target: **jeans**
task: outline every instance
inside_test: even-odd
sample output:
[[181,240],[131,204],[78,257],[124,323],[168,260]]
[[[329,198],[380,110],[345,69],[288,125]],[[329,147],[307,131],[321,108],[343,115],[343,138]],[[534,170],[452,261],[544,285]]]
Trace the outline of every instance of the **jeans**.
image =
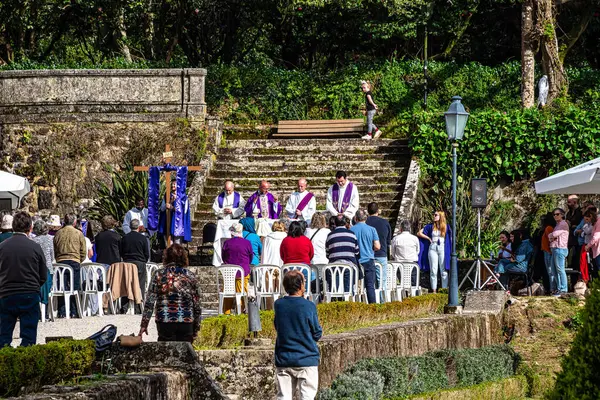
[[568,287],[567,278],[565,270],[566,259],[568,254],[568,249],[562,248],[552,248],[553,266],[555,269],[557,285],[557,290],[563,293],[568,292]]
[[[70,266],[73,270],[73,278],[74,286],[73,290],[81,291],[80,263],[70,260],[64,260],[59,263]],[[79,317],[78,312],[76,298],[75,296],[71,296],[70,301],[70,317]],[[63,318],[66,314],[63,297],[58,297],[58,315]],[[65,288],[70,290],[70,278],[68,273],[65,273],[64,277],[65,281]]]
[[548,291],[552,292],[557,290],[556,277],[556,269],[553,262],[553,257],[551,252],[549,253],[544,250],[544,260],[547,273],[549,282],[549,286]]
[[368,261],[360,263],[364,269],[364,282],[367,295],[367,300],[369,304],[376,303],[375,289],[375,285],[376,269],[375,264],[373,260]]
[[374,117],[376,113],[376,110],[368,110],[367,113],[367,132],[370,136],[372,134],[373,130],[377,131],[377,127],[374,125],[373,120]]
[[[380,262],[381,263],[383,267],[382,273],[380,276],[380,271],[377,267],[376,270],[376,280],[378,287],[384,288],[385,286],[386,279],[387,275],[387,261],[388,263],[387,257],[376,257],[375,260]],[[380,295],[380,300],[383,304],[384,300],[384,292],[382,291]]]
[[428,256],[430,265],[430,283],[432,291],[436,291],[438,279],[437,280],[438,270],[441,271],[442,288],[448,288],[448,274],[445,268],[445,249],[444,245],[440,245],[432,243],[429,248]]
[[500,279],[501,284],[508,290],[508,273],[515,272],[524,273],[522,272],[527,272],[527,265],[523,266],[519,266],[516,262],[512,262],[508,259],[500,259],[497,266],[495,272],[501,274]]
[[21,346],[28,346],[36,344],[38,322],[40,318],[40,293],[26,293],[24,294],[14,294],[0,299],[0,348],[6,346],[10,346],[14,329],[18,318],[20,321],[20,328]]
[[314,366],[310,367],[276,367],[277,392],[278,390],[277,400],[292,400],[295,392],[299,392],[299,400],[314,400],[317,393],[319,380],[318,377],[318,366]]

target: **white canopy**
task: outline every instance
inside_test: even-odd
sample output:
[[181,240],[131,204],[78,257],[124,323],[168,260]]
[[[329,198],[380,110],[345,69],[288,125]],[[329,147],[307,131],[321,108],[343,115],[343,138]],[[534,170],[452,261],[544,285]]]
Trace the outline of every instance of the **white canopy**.
[[13,210],[18,208],[23,197],[30,192],[30,185],[27,179],[23,177],[6,172],[0,170],[0,204],[6,204],[8,199],[10,202],[10,209]]
[[593,160],[582,164],[546,178],[542,180],[535,182],[535,189],[538,194],[600,194],[600,157]]

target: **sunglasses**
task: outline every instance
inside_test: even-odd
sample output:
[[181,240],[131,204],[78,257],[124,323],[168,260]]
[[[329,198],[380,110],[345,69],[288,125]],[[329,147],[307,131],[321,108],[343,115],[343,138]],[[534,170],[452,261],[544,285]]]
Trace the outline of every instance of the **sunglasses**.
[[559,213],[555,213],[552,215],[556,216],[560,216],[563,214]]

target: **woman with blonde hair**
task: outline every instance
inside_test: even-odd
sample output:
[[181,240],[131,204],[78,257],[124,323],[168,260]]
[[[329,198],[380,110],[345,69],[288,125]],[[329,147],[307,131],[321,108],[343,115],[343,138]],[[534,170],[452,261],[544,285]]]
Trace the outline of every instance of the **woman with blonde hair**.
[[448,271],[450,268],[450,259],[452,244],[452,234],[450,226],[446,222],[446,217],[444,211],[435,211],[433,219],[433,223],[427,225],[419,231],[417,235],[420,240],[420,245],[419,264],[422,271],[430,271],[430,285],[433,292],[437,292],[438,276],[438,270],[441,276],[442,288],[448,288]]
[[276,265],[281,267],[283,264],[280,254],[280,247],[283,240],[287,237],[286,226],[284,222],[280,221],[275,221],[271,227],[272,231],[264,239],[261,263],[264,264]]

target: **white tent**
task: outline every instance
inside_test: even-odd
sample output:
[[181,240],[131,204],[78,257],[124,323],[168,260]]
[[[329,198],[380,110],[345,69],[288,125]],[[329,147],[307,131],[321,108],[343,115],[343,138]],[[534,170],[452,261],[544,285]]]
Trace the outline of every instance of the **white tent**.
[[21,200],[24,196],[30,192],[30,184],[26,178],[6,172],[0,170],[0,209],[8,209],[13,210],[19,208]]
[[535,189],[538,194],[600,194],[600,157],[593,160],[582,164],[546,178],[542,180],[535,182]]

